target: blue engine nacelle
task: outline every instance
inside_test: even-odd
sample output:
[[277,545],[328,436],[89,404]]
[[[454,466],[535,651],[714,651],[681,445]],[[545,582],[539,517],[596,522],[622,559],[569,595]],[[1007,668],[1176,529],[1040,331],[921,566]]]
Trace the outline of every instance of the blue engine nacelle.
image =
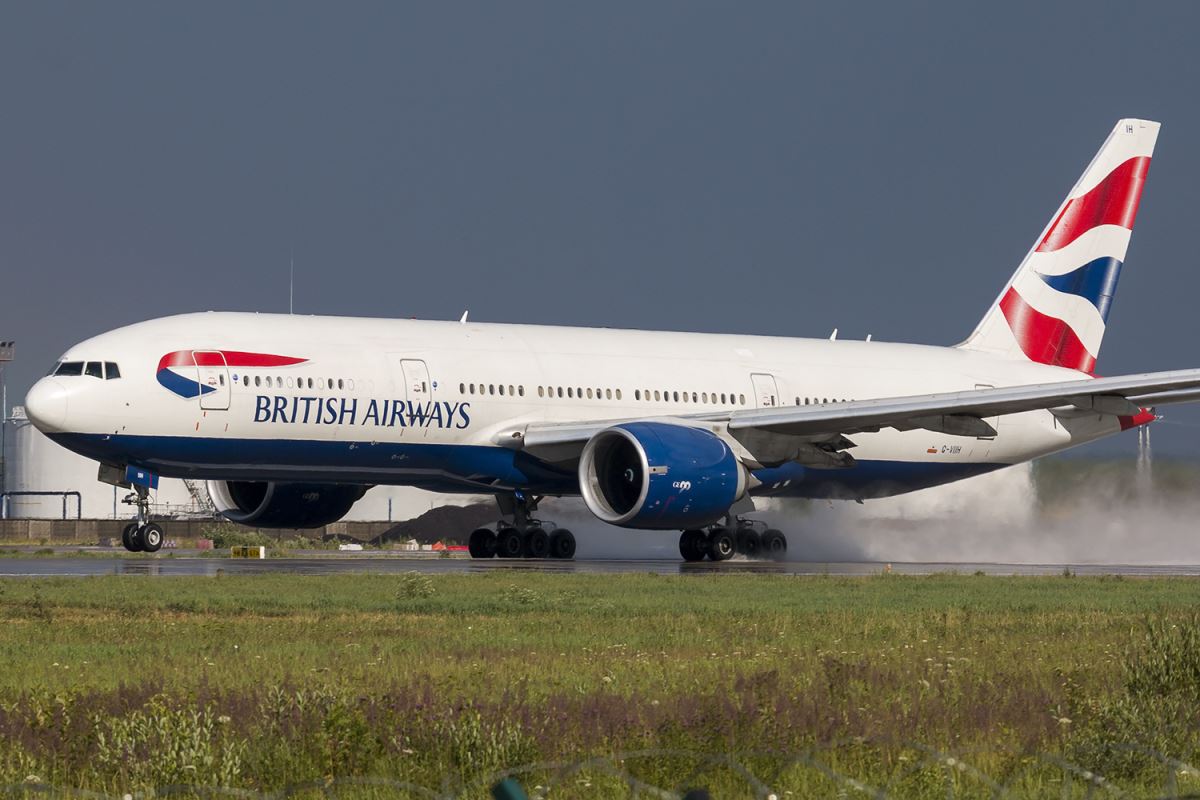
[[210,497],[221,516],[240,524],[264,528],[300,529],[321,527],[340,520],[370,487],[357,485],[287,483],[242,481],[208,481],[207,486]]
[[719,520],[746,491],[747,473],[725,441],[710,431],[683,425],[657,422],[634,422],[619,424],[595,434],[584,447],[579,466],[579,481],[583,498],[593,514],[604,522],[630,528],[678,530],[702,526]]

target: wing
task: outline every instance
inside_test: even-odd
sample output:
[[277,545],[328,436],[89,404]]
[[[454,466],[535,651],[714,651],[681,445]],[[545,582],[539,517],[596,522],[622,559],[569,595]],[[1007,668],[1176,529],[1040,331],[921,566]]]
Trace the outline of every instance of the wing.
[[[1136,415],[1146,406],[1200,401],[1200,370],[1182,370],[1070,381],[805,406],[790,406],[668,416],[657,419],[684,424],[720,423],[762,463],[780,463],[787,460],[810,460],[818,466],[845,466],[849,455],[839,452],[854,445],[845,436],[889,427],[899,430],[921,429],[962,436],[991,436],[997,433],[983,418],[1043,409],[1061,409],[1065,412],[1089,411],[1111,415]],[[625,419],[571,423],[533,423],[522,429],[509,429],[496,436],[496,442],[523,448],[535,456],[558,462],[578,458],[581,447],[596,433]]]

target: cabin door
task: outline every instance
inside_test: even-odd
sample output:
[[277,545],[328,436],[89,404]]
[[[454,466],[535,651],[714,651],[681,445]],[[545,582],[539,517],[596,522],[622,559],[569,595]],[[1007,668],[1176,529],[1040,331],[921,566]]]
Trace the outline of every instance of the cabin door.
[[779,405],[778,391],[776,382],[773,376],[769,374],[756,373],[751,375],[756,407],[761,408],[771,408]]
[[206,410],[229,410],[231,390],[228,366],[223,353],[219,351],[193,351],[193,359],[197,367],[200,386],[200,408]]
[[406,398],[414,404],[423,404],[430,401],[432,393],[428,369],[424,361],[420,360],[405,359],[400,362],[405,385]]

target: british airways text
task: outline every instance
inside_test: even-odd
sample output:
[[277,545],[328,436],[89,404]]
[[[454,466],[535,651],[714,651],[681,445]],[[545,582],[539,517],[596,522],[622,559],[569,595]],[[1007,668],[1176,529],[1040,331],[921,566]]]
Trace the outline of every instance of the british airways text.
[[419,402],[400,400],[372,400],[360,405],[358,398],[275,396],[257,395],[254,422],[259,423],[311,424],[316,425],[352,425],[382,427],[465,429],[470,425],[469,403]]

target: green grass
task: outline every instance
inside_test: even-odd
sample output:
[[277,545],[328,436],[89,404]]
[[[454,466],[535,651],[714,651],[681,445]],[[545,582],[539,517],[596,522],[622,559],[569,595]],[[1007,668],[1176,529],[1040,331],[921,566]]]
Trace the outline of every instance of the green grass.
[[[481,574],[44,579],[0,582],[0,784],[36,777],[50,784],[113,792],[184,782],[262,790],[352,776],[386,777],[477,798],[502,770],[536,762],[572,763],[647,750],[655,753],[609,766],[665,789],[705,783],[720,797],[755,797],[750,782],[718,758],[733,757],[785,798],[835,794],[840,774],[904,797],[992,796],[996,783],[1020,797],[1085,796],[1094,785],[1058,765],[1057,758],[1100,773],[1138,797],[1200,788],[1200,780],[1163,768],[1153,756],[1111,747],[1134,742],[1187,762],[1200,761],[1200,622],[1200,581],[1180,579],[921,577],[558,575],[499,572]],[[599,762],[570,775],[543,767],[522,778],[529,786],[556,781],[551,797],[625,797],[630,789]]]

